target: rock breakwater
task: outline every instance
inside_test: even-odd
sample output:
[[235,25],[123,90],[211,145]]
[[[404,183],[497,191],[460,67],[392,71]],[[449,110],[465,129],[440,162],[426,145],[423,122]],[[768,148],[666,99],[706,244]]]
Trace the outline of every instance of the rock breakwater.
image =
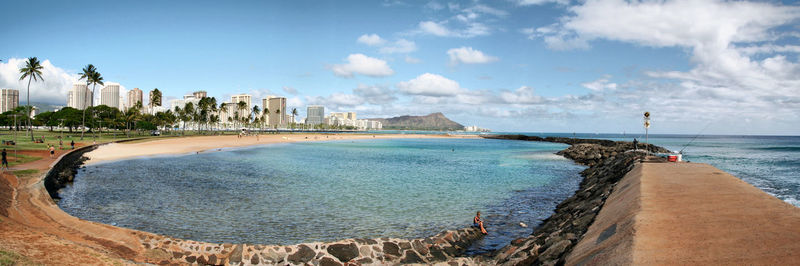
[[89,146],[81,147],[64,155],[53,165],[44,178],[44,184],[48,193],[54,201],[59,200],[58,191],[69,183],[72,182],[76,173],[78,168],[88,159],[82,155],[97,148],[97,145],[91,145]]
[[476,260],[458,257],[471,243],[483,236],[478,229],[469,227],[457,230],[448,230],[431,237],[409,240],[390,238],[366,239],[349,239],[327,243],[317,242],[283,246],[271,245],[225,244],[216,244],[154,236],[150,234],[138,234],[142,244],[153,254],[163,254],[164,260],[153,262],[159,264],[169,264],[176,263],[183,264],[238,265],[243,264],[292,265],[382,265],[409,264],[430,264],[442,262],[456,262],[460,265],[468,262],[472,263]]
[[664,153],[670,150],[650,144],[640,145],[640,150],[634,151],[632,143],[607,140],[559,138],[553,137],[544,138],[532,136],[516,135],[495,135],[484,138],[552,142],[570,144],[568,148],[556,153],[590,167],[580,173],[584,178],[575,194],[571,197],[557,205],[554,213],[535,229],[531,236],[514,240],[507,246],[495,252],[492,257],[493,263],[508,265],[548,265],[563,264],[566,257],[574,246],[581,239],[619,180],[629,171],[633,168],[635,162],[644,159],[650,153]]

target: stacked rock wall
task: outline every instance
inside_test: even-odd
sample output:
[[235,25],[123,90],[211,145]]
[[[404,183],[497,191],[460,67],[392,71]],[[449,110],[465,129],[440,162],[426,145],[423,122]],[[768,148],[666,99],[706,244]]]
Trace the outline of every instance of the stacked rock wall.
[[563,264],[566,257],[574,246],[581,239],[619,180],[633,168],[635,162],[644,158],[650,153],[664,153],[670,151],[654,145],[641,145],[640,151],[633,151],[633,144],[629,142],[618,142],[606,140],[531,137],[520,135],[504,135],[502,136],[491,136],[487,138],[554,142],[570,144],[568,148],[556,153],[590,167],[580,173],[584,178],[575,194],[571,197],[557,205],[553,215],[548,218],[535,230],[531,236],[514,240],[510,244],[494,253],[493,263],[507,265],[548,265]]
[[284,246],[272,245],[228,244],[216,244],[169,238],[143,233],[139,237],[144,246],[154,254],[166,254],[163,260],[152,262],[157,264],[188,263],[219,265],[261,264],[276,265],[343,265],[347,264],[363,265],[424,264],[452,261],[472,264],[474,260],[463,258],[457,258],[471,243],[483,236],[477,228],[466,228],[458,230],[449,230],[427,238],[409,240],[390,238],[368,239],[349,239],[326,243],[318,242]]

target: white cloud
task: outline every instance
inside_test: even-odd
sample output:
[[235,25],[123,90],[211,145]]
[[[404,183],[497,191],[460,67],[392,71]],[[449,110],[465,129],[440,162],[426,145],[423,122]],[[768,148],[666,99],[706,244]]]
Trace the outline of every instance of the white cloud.
[[499,97],[504,103],[515,104],[541,104],[547,102],[544,98],[538,95],[536,95],[534,89],[530,87],[524,86],[514,91],[504,91],[500,92]]
[[496,57],[487,55],[480,51],[476,50],[471,47],[462,47],[458,48],[448,49],[447,53],[450,59],[451,64],[455,65],[460,63],[465,64],[479,64],[493,62],[499,59]]
[[[42,102],[65,105],[67,92],[72,88],[73,83],[78,81],[79,75],[70,73],[78,71],[69,71],[55,66],[48,60],[46,59],[40,63],[43,67],[42,72],[42,80],[36,81],[32,81],[30,85],[30,100],[35,103]],[[28,83],[28,79],[23,80],[19,80],[20,76],[19,68],[24,67],[26,59],[20,58],[11,58],[4,62],[0,62],[0,88],[8,88],[20,90],[20,105],[26,104]]]
[[364,104],[365,101],[362,97],[352,94],[337,93],[332,94],[327,97],[313,96],[315,97],[306,97],[306,102],[313,105],[322,105],[326,107],[331,109],[336,110],[343,107],[353,107],[358,106]]
[[429,73],[425,73],[411,80],[398,83],[396,86],[403,93],[411,95],[417,95],[434,97],[447,96],[454,96],[464,91],[456,81],[451,80],[439,75]]
[[584,87],[592,91],[598,92],[606,90],[616,90],[618,86],[617,84],[609,81],[611,77],[609,76],[605,76],[605,77],[597,80],[580,84]]
[[382,53],[390,54],[395,53],[410,53],[416,51],[417,49],[415,42],[404,39],[400,39],[392,43],[387,45],[380,48],[378,52]]
[[421,59],[416,58],[408,56],[407,55],[404,59],[405,62],[411,64],[417,64],[422,62]]
[[534,5],[542,5],[552,3],[563,5],[569,4],[570,0],[516,0],[518,1],[514,1],[519,5],[523,6]]
[[464,28],[457,30],[452,30],[447,27],[445,22],[424,21],[419,23],[419,32],[441,37],[452,37],[469,38],[489,35],[490,31],[489,27],[480,22],[466,22]]
[[357,39],[357,42],[365,44],[371,46],[377,46],[386,43],[386,40],[382,39],[379,35],[375,34],[364,34]]
[[422,32],[442,37],[447,37],[453,34],[451,31],[444,26],[440,24],[433,21],[424,21],[419,23],[419,27]]
[[[646,80],[633,80],[625,84],[612,83],[605,79],[581,84],[592,91],[591,95],[603,100],[606,104],[594,104],[596,114],[616,113],[620,110],[662,110],[664,120],[685,122],[689,113],[711,120],[726,121],[733,126],[738,120],[772,121],[774,128],[781,128],[783,124],[793,124],[799,121],[800,97],[800,68],[796,55],[800,50],[797,46],[780,40],[797,32],[798,28],[784,27],[800,20],[800,7],[782,5],[770,2],[714,1],[707,0],[687,1],[645,1],[595,0],[568,7],[569,13],[559,19],[558,23],[544,27],[523,29],[522,33],[534,39],[541,39],[552,49],[589,48],[592,40],[607,40],[649,47],[675,47],[683,49],[691,55],[692,68],[687,71],[644,71]],[[752,132],[746,128],[737,128],[739,132]],[[780,116],[773,114],[794,114]]]
[[286,86],[283,86],[282,89],[285,92],[291,95],[297,95],[298,93],[298,92],[295,88]]
[[399,99],[395,96],[395,92],[390,89],[386,86],[382,86],[376,85],[371,86],[362,84],[359,84],[357,88],[353,90],[354,94],[361,97],[366,103],[378,105],[383,105],[391,103]]
[[432,10],[436,11],[441,10],[445,8],[444,5],[441,4],[435,1],[430,1],[432,2],[428,2],[424,7],[425,7]]
[[347,63],[343,64],[337,64],[330,67],[334,74],[340,77],[351,78],[356,74],[364,75],[374,77],[383,77],[393,75],[394,71],[389,66],[386,61],[360,54],[350,54],[347,58]]

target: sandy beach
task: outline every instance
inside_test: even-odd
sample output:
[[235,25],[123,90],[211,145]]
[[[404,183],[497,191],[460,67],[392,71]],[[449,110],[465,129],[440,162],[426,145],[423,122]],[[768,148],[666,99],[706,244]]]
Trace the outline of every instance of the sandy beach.
[[474,139],[479,137],[475,135],[403,134],[315,134],[305,133],[303,134],[274,134],[245,136],[240,138],[234,135],[228,136],[201,136],[169,138],[151,141],[127,143],[112,143],[100,146],[95,150],[86,154],[87,160],[86,165],[109,161],[145,156],[175,154],[182,154],[207,151],[215,149],[281,143],[310,141],[369,139],[402,139],[425,138],[455,138]]

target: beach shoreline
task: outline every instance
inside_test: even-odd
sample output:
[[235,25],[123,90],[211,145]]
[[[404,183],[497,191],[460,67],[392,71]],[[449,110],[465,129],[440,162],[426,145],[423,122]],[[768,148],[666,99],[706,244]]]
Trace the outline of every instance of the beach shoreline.
[[143,157],[163,155],[178,155],[205,152],[217,149],[236,148],[273,144],[318,141],[376,139],[434,139],[438,138],[457,139],[478,139],[479,137],[475,135],[423,134],[333,134],[307,133],[300,133],[298,134],[272,134],[244,136],[240,137],[236,135],[178,137],[130,143],[111,143],[99,146],[93,151],[84,154],[88,159],[83,165],[92,165],[97,163]]

